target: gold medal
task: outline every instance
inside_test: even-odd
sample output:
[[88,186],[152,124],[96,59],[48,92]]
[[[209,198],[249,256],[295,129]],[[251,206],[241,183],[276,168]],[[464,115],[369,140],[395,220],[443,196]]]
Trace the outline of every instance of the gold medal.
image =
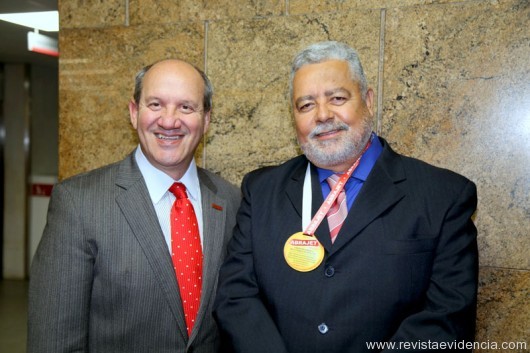
[[298,271],[303,272],[312,271],[320,265],[324,257],[324,248],[316,238],[316,237],[307,235],[302,232],[298,232],[289,237],[284,247],[284,257],[289,266]]

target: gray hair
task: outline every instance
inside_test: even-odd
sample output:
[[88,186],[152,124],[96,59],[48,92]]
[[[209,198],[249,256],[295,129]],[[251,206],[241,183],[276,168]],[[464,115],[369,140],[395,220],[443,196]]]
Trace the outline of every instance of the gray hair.
[[292,101],[293,89],[293,82],[295,74],[302,66],[309,64],[315,64],[330,60],[340,60],[347,61],[350,69],[351,78],[360,85],[361,95],[364,101],[368,89],[368,85],[358,54],[354,49],[343,43],[334,41],[325,41],[310,45],[298,53],[295,57],[293,61],[290,74],[289,89],[289,93],[290,101]]
[[[204,87],[203,108],[205,113],[211,111],[213,102],[213,86],[211,82],[205,73],[194,65],[192,65],[202,78],[204,83]],[[143,80],[146,73],[156,64],[166,59],[158,61],[144,67],[136,74],[135,79],[135,85],[134,89],[133,98],[136,104],[139,104],[141,95],[143,88]]]

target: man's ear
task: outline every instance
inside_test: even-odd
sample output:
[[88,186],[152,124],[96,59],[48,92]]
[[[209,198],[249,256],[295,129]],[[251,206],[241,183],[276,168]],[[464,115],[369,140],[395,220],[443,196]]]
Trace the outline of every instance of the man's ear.
[[128,105],[130,117],[130,121],[135,130],[136,128],[137,130],[137,124],[138,110],[139,110],[138,106],[134,100],[135,99],[131,99]]
[[208,130],[211,118],[211,110],[204,114],[204,125],[203,134],[206,134]]
[[365,104],[369,112],[371,117],[375,116],[374,115],[374,91],[370,88],[369,87],[366,93]]

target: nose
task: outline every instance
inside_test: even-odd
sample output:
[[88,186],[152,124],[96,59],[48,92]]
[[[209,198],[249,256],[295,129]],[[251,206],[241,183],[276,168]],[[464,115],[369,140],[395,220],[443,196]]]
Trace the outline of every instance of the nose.
[[332,118],[333,117],[333,113],[331,109],[330,110],[326,103],[318,103],[317,106],[316,115],[316,119],[319,121],[325,121]]
[[158,125],[165,129],[172,129],[177,128],[179,127],[181,122],[180,119],[179,115],[178,110],[176,107],[168,106],[163,109],[162,108],[161,114],[158,120]]

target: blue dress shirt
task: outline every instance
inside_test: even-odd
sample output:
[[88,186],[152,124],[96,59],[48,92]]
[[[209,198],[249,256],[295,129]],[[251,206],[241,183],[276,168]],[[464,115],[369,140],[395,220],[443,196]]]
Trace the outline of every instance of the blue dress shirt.
[[[362,186],[372,169],[383,148],[376,134],[372,132],[372,142],[370,146],[366,151],[362,157],[359,164],[351,176],[345,184],[345,188],[348,211],[349,211]],[[333,171],[317,167],[318,174],[324,199],[327,197],[331,190],[329,185],[326,179],[334,173]]]

